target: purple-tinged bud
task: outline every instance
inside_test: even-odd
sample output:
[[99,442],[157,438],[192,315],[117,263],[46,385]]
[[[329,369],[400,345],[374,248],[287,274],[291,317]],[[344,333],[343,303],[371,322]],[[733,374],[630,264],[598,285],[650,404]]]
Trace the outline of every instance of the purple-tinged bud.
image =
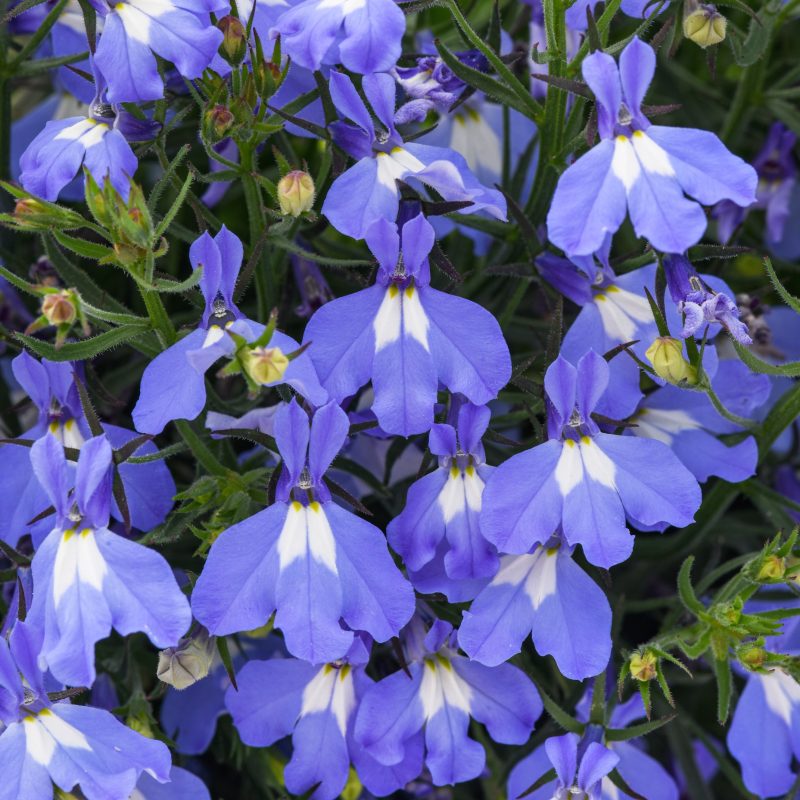
[[236,17],[229,15],[219,20],[217,27],[223,34],[223,40],[219,49],[220,54],[231,66],[237,66],[242,63],[247,53],[247,34],[245,25]]
[[187,688],[208,675],[213,662],[215,651],[215,639],[209,635],[205,628],[200,628],[195,634],[182,638],[177,646],[163,650],[159,654],[159,661],[157,671],[157,676],[161,681],[170,685],[179,690]]
[[210,143],[215,144],[227,137],[235,122],[235,118],[230,109],[225,106],[220,104],[216,104],[206,110],[203,119],[203,130],[204,138]]

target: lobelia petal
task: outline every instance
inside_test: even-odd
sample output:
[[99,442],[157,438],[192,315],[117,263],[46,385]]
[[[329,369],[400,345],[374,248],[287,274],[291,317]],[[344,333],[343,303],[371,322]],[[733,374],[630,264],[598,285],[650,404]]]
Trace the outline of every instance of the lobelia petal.
[[366,631],[378,642],[384,642],[396,635],[412,616],[414,607],[414,594],[411,586],[394,564],[382,533],[376,527],[333,503],[329,503],[324,506],[337,542],[337,565],[343,593],[342,616],[351,628]]
[[556,188],[547,218],[548,237],[552,243],[570,255],[590,255],[601,247],[608,233],[615,233],[625,220],[627,205],[625,186],[612,170],[615,142],[608,139],[601,142],[567,168],[560,178]]
[[333,70],[329,78],[329,85],[332,101],[342,117],[350,120],[357,125],[374,140],[375,134],[373,122],[366,105],[357,92],[351,79],[343,73]]
[[207,325],[215,298],[221,288],[222,272],[222,255],[216,241],[206,230],[201,236],[194,240],[189,251],[190,261],[194,270],[202,268],[203,272],[200,281],[200,287],[206,303],[206,307],[204,315],[204,324]]
[[551,434],[553,438],[559,438],[561,434],[561,427],[568,423],[576,404],[577,381],[578,377],[576,367],[560,354],[547,369],[544,378],[544,385],[547,398],[556,414],[556,424]]
[[225,694],[225,704],[243,741],[252,747],[264,747],[269,746],[292,733],[301,711],[304,690],[319,668],[295,659],[276,659],[266,661],[249,661],[237,674],[238,691],[230,686]]
[[274,437],[283,461],[283,465],[288,475],[292,486],[297,483],[306,464],[310,437],[310,428],[308,414],[301,408],[295,398],[289,403],[282,406],[276,413],[275,418]]
[[91,174],[101,189],[107,179],[126,201],[129,197],[131,181],[138,167],[138,161],[133,151],[125,138],[120,132],[114,129],[110,129],[98,140],[87,146],[84,159],[84,166]]
[[[379,121],[390,134],[394,133],[395,89],[395,80],[387,73],[380,70],[353,70],[359,72],[365,72],[362,81],[362,88],[369,103]],[[386,32],[381,32],[381,46],[382,56],[386,51]],[[382,0],[396,10],[400,11],[396,4],[391,0]],[[389,68],[395,66],[393,61]],[[406,24],[403,20],[403,30]]]
[[483,747],[468,736],[470,718],[468,713],[445,702],[440,709],[427,721],[425,729],[425,739],[427,751],[425,762],[431,774],[434,784],[442,786],[471,780],[479,776],[485,767],[486,755]]
[[[614,463],[616,470],[615,483],[627,515],[646,525],[665,523],[679,527],[685,526],[692,522],[701,500],[701,492],[696,480],[665,445],[658,441],[633,437],[620,437],[601,433],[596,438],[597,444]],[[653,469],[654,464],[658,465],[658,470]],[[627,442],[636,442],[631,447]]]
[[747,206],[756,201],[757,175],[754,168],[729,151],[714,133],[698,129],[651,126],[646,135],[666,152],[677,179],[684,191],[704,205],[711,205],[726,199],[740,206]]
[[110,513],[112,448],[104,434],[87,440],[81,448],[77,467],[73,497],[80,511],[85,519],[85,523],[95,527],[102,527],[108,524]]
[[51,779],[46,768],[27,751],[26,744],[25,723],[11,723],[0,734],[0,762],[4,767],[6,774],[0,784],[0,800],[39,800],[52,796],[53,790]]
[[610,139],[613,135],[622,98],[620,75],[617,64],[611,56],[602,52],[594,52],[586,57],[582,64],[582,76],[595,96],[598,119],[598,129],[602,139]]
[[553,767],[544,746],[540,746],[529,755],[517,763],[511,771],[508,781],[508,800],[520,800],[523,796],[529,800],[551,800],[556,790],[557,785],[555,780],[547,783],[533,792],[526,791]]
[[281,50],[297,64],[309,70],[318,70],[325,60],[329,51],[336,41],[342,25],[343,15],[340,4],[325,4],[323,0],[306,0],[283,12],[269,32],[274,39],[279,33],[281,40]]
[[[636,793],[646,793],[648,800],[679,800],[680,793],[674,780],[664,767],[652,757],[638,747],[629,742],[616,742],[610,747],[619,758],[616,768],[623,779]],[[607,778],[603,780],[603,790],[611,781]]]
[[563,497],[553,476],[562,451],[562,445],[559,441],[550,440],[530,450],[513,456],[495,469],[484,490],[480,522],[483,535],[502,553],[526,553],[536,544],[545,544],[551,537],[561,522]]
[[379,154],[377,158],[369,157],[361,158],[358,162],[336,178],[329,189],[322,207],[321,212],[340,233],[355,239],[363,239],[370,226],[380,219],[395,219],[399,206],[399,191],[394,177],[387,171],[379,169],[380,157],[387,158],[386,154]]
[[470,702],[470,715],[485,725],[493,741],[505,744],[524,744],[529,738],[537,721],[543,712],[543,705],[535,686],[521,670],[510,664],[489,667],[457,656],[452,662],[453,669],[472,691]]
[[308,449],[308,463],[312,478],[319,483],[344,444],[348,437],[350,424],[349,418],[339,405],[334,402],[330,402],[315,412],[311,422],[310,437]]
[[619,59],[619,73],[622,90],[628,109],[640,126],[647,127],[641,124],[646,121],[641,112],[641,106],[648,88],[651,83],[655,73],[656,63],[656,55],[654,49],[649,45],[641,41],[638,37],[634,37],[622,52]]
[[578,749],[579,737],[573,733],[568,733],[561,736],[548,738],[544,745],[548,757],[562,785],[568,787],[573,785],[578,765]]
[[[435,366],[430,351],[401,329],[400,337],[383,347],[375,354],[372,371],[372,380],[375,397],[372,408],[382,429],[388,433],[406,436],[427,432],[435,420],[433,413],[438,386]],[[401,310],[401,326],[408,318]]]
[[112,625],[123,635],[143,631],[154,645],[161,648],[175,646],[191,624],[191,612],[186,597],[179,588],[169,563],[158,553],[106,530],[98,530],[97,545],[108,569],[103,582],[103,592],[112,614]]
[[389,766],[402,763],[405,753],[405,742],[421,731],[425,723],[423,704],[419,697],[424,665],[418,661],[409,665],[410,676],[401,670],[390,675],[367,689],[361,701],[356,718],[354,732],[355,741],[380,763]]
[[388,275],[392,275],[399,261],[400,253],[400,237],[397,226],[394,222],[381,218],[371,225],[365,234],[365,242],[383,270]]
[[158,70],[157,61],[147,44],[128,34],[124,23],[119,14],[113,13],[105,16],[103,32],[98,41],[94,62],[107,81],[111,78],[108,90],[108,100],[113,103],[126,102],[142,102],[161,99],[165,90]]
[[335,800],[341,793],[347,782],[350,764],[350,758],[345,738],[339,728],[334,713],[321,712],[303,716],[298,722],[292,739],[293,745],[292,758],[286,766],[284,773],[287,790],[294,795],[301,795],[316,787],[308,800]]
[[770,797],[786,794],[794,784],[795,776],[792,766],[792,757],[797,755],[797,747],[793,745],[791,731],[788,724],[795,712],[777,685],[782,678],[776,675],[762,675],[754,674],[749,677],[736,707],[727,737],[728,748],[741,767],[743,781],[748,790],[762,797]]
[[[29,462],[35,476],[42,488],[43,487],[56,510],[58,518],[64,518],[68,511],[68,501],[69,481],[66,458],[63,446],[54,436],[48,433],[36,441],[30,449]],[[4,448],[4,457],[9,448]]]
[[600,399],[607,389],[609,384],[610,372],[608,362],[594,350],[592,348],[580,358],[577,365],[576,386],[576,405],[584,420],[589,420]]
[[420,299],[430,323],[430,350],[439,380],[453,392],[462,394],[475,404],[483,404],[495,398],[511,377],[511,363],[509,351],[498,322],[491,313],[472,301],[425,287],[419,289]]
[[588,792],[610,772],[615,768],[619,761],[619,756],[613,752],[597,742],[591,742],[582,756],[578,770],[577,781],[578,786]]
[[268,508],[225,530],[213,544],[203,570],[196,583],[192,597],[192,609],[196,618],[213,634],[222,635],[257,628],[264,624],[275,609],[275,588],[279,566],[277,542],[286,520],[289,508],[285,503],[276,503]]
[[344,16],[344,37],[339,46],[339,57],[343,65],[351,71],[361,73],[368,77],[375,73],[382,73],[393,68],[401,53],[402,39],[406,29],[405,15],[399,6],[392,0],[365,0],[353,10],[346,12]]
[[207,788],[201,779],[187,770],[174,766],[170,772],[170,778],[168,783],[162,784],[154,779],[146,772],[142,773],[136,787],[137,794],[133,794],[134,800],[210,800],[210,795]]
[[381,797],[403,788],[420,775],[423,769],[424,749],[424,737],[421,730],[416,734],[404,740],[404,756],[399,763],[388,766],[382,764],[354,742],[351,745],[351,754],[354,766],[362,783],[368,791],[377,796]]
[[206,331],[197,329],[155,357],[145,368],[142,378],[139,397],[133,411],[133,420],[137,431],[154,435],[161,433],[168,422],[177,419],[195,419],[203,409],[206,400],[205,377],[197,372],[187,358],[187,352],[201,348],[206,337]]
[[316,311],[307,324],[303,339],[304,344],[310,343],[308,353],[323,385],[333,400],[340,402],[352,395],[371,379],[375,346],[375,334],[373,324],[386,292],[381,286],[376,285],[369,288],[334,300],[325,304]]
[[442,510],[438,503],[439,497],[448,479],[448,470],[438,469],[409,486],[404,510],[388,524],[387,533],[390,544],[400,555],[408,568],[415,571],[420,569],[434,557],[437,547],[444,537],[445,528]]

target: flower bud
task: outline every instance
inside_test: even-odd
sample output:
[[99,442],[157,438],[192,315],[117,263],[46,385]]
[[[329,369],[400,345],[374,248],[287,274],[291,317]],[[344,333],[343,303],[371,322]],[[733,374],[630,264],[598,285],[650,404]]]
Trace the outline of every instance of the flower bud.
[[650,651],[646,651],[642,653],[636,651],[631,657],[629,666],[630,672],[633,678],[638,681],[644,682],[652,680],[656,677],[658,660],[656,655]]
[[244,350],[242,358],[244,368],[248,375],[255,383],[265,385],[276,382],[282,378],[289,364],[289,358],[277,347],[268,348],[260,347]]
[[157,673],[159,679],[179,690],[185,689],[208,675],[213,661],[215,650],[215,641],[203,627],[197,633],[183,638],[176,647],[168,648],[160,652]]
[[683,23],[684,36],[694,42],[703,49],[720,43],[725,39],[727,22],[726,18],[718,12],[714,6],[705,4],[700,6],[685,17]]
[[688,383],[693,384],[697,382],[696,371],[683,356],[683,342],[671,337],[657,337],[647,350],[645,354],[652,365],[655,372],[658,376],[672,384]]
[[14,212],[14,221],[19,228],[25,230],[36,230],[45,231],[61,229],[66,230],[81,227],[84,223],[83,218],[75,212],[54,204],[44,202],[32,197],[17,200]]
[[765,581],[780,580],[784,578],[786,570],[786,560],[776,555],[769,555],[763,561],[755,578],[759,581]]
[[746,644],[739,648],[737,652],[737,657],[741,664],[750,669],[756,670],[761,668],[764,664],[767,657],[767,653],[764,648],[754,644]]
[[42,314],[51,325],[72,324],[75,320],[77,316],[77,310],[69,291],[63,290],[56,293],[52,293],[45,296],[42,303]]
[[203,130],[204,138],[209,142],[213,144],[219,142],[227,136],[234,124],[235,120],[234,116],[230,109],[221,104],[217,104],[207,109],[203,117]]
[[243,62],[247,52],[247,37],[245,25],[235,17],[228,15],[219,20],[217,28],[223,33],[223,40],[219,50],[220,55],[232,66],[237,66]]
[[277,188],[279,205],[282,214],[297,217],[311,209],[315,200],[315,188],[313,180],[309,174],[303,171],[296,170],[288,173],[279,181]]

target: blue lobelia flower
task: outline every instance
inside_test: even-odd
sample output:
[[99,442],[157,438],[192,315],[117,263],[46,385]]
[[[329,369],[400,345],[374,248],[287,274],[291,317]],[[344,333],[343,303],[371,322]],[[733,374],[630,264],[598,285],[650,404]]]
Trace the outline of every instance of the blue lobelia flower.
[[452,626],[437,619],[426,635],[420,617],[415,617],[407,632],[406,644],[408,671],[397,671],[367,689],[361,701],[355,724],[355,740],[379,763],[388,766],[402,763],[409,752],[425,749],[425,762],[435,785],[446,785],[470,780],[481,774],[485,764],[485,752],[482,746],[467,735],[471,717],[484,725],[492,739],[503,744],[522,744],[527,741],[542,710],[542,703],[534,686],[522,671],[509,664],[490,668],[460,656],[455,649]]
[[[610,55],[597,51],[586,58],[582,64],[583,76],[596,96],[600,143],[570,166],[559,179],[547,220],[549,239],[569,255],[587,255],[599,250],[606,236],[620,228],[628,210],[637,235],[647,238],[655,249],[679,254],[701,239],[706,227],[706,217],[701,204],[709,205],[727,199],[745,207],[755,201],[757,177],[753,168],[727,150],[715,134],[703,130],[652,126],[643,114],[640,106],[655,70],[656,57],[653,49],[635,37],[620,55],[619,67]],[[684,196],[684,192],[699,201],[693,202]]]
[[231,686],[226,693],[225,702],[243,742],[256,747],[268,746],[291,734],[293,751],[284,773],[287,791],[300,796],[316,786],[311,796],[315,800],[333,800],[340,795],[347,781],[351,762],[355,763],[366,786],[384,794],[402,787],[419,774],[422,762],[409,759],[398,768],[384,767],[371,759],[353,742],[353,728],[359,701],[372,682],[365,672],[372,640],[359,634],[343,659],[319,666],[294,658],[249,661],[237,675],[238,690]]
[[702,499],[698,483],[667,446],[657,440],[603,434],[591,416],[609,381],[609,366],[603,358],[591,350],[574,366],[560,356],[545,373],[545,389],[548,400],[548,441],[510,459],[494,470],[484,492],[480,524],[484,535],[504,553],[528,553],[535,544],[547,545],[554,532],[561,530],[569,546],[581,545],[589,562],[607,568],[630,557],[634,541],[626,526],[626,517],[634,526],[689,525]]
[[[596,741],[581,741],[576,733],[568,733],[557,737],[551,737],[529,757],[515,767],[509,780],[509,796],[515,799],[551,768],[556,770],[556,779],[526,796],[535,800],[550,798],[554,800],[566,800],[574,796],[591,800],[605,800],[602,785],[603,779],[619,764],[619,756]],[[525,770],[532,772],[531,767],[538,773],[526,787],[519,786],[516,778]]]
[[714,208],[712,215],[717,221],[717,234],[721,242],[727,243],[752,208],[763,208],[766,212],[766,223],[765,240],[772,244],[781,242],[791,214],[792,199],[797,187],[797,162],[792,154],[798,138],[780,122],[775,122],[770,128],[766,141],[753,162],[759,179],[756,195],[756,205],[748,209],[742,208],[729,201],[723,201]]
[[469,201],[471,205],[462,210],[466,213],[474,213],[482,210],[499,219],[506,219],[506,202],[500,191],[484,187],[470,170],[463,156],[450,149],[415,143],[405,143],[396,129],[393,117],[395,110],[395,83],[389,74],[366,75],[362,82],[363,91],[382,127],[377,132],[370,113],[348,76],[334,71],[329,78],[331,97],[340,114],[354,123],[338,121],[331,125],[331,131],[335,142],[358,162],[336,179],[329,190],[321,211],[336,229],[351,238],[362,239],[377,220],[394,221],[397,217],[400,193],[397,180],[424,191],[425,186],[432,187],[445,201]]
[[553,656],[560,671],[567,679],[580,680],[600,673],[607,665],[611,650],[611,609],[604,593],[572,558],[572,549],[555,539],[546,546],[536,546],[531,553],[503,556],[497,573],[480,592],[464,615],[458,634],[459,645],[471,658],[489,666],[501,664],[521,650],[523,640],[530,634],[538,654]]
[[5,774],[0,784],[0,800],[45,800],[53,797],[53,783],[66,793],[79,787],[86,800],[129,800],[140,776],[148,775],[160,782],[168,782],[170,774],[170,756],[167,747],[161,742],[145,737],[125,726],[107,710],[62,702],[52,703],[45,689],[44,677],[36,665],[34,645],[27,637],[28,632],[18,623],[11,632],[10,643],[0,636],[0,760]]
[[[731,291],[715,291],[713,287],[709,287],[684,255],[670,255],[664,258],[663,263],[670,295],[685,318],[681,335],[685,338],[702,332],[701,328],[716,324],[723,326],[740,344],[752,344],[747,327],[740,319],[740,311],[730,295]],[[712,337],[716,331],[712,330],[708,335]]]
[[231,7],[228,0],[89,0],[103,20],[103,31],[99,38],[94,61],[108,83],[108,100],[113,103],[159,100],[164,94],[164,85],[158,69],[157,55],[174,64],[181,76],[192,79],[199,77],[215,56],[223,38],[220,30],[211,23],[209,13],[227,13]]
[[177,584],[169,565],[160,554],[108,530],[111,495],[112,449],[104,435],[90,439],[82,447],[76,471],[74,494],[70,496],[68,467],[62,444],[49,433],[31,447],[31,460],[38,479],[45,488],[56,511],[56,525],[35,553],[32,561],[33,599],[25,624],[35,635],[40,646],[39,662],[42,669],[48,668],[57,679],[69,685],[91,685],[95,678],[94,649],[96,642],[108,636],[113,628],[123,635],[143,631],[157,647],[174,646],[191,623],[189,604]]
[[[658,761],[650,756],[637,741],[606,741],[604,745],[594,741],[595,756],[602,756],[610,764],[613,758],[618,759],[613,767],[631,789],[650,800],[678,800],[679,792],[675,781]],[[587,797],[576,792],[558,795],[559,782],[565,788],[571,788],[558,771],[556,780],[548,783],[531,793],[524,793],[556,763],[556,759],[551,759],[546,743],[517,764],[510,773],[508,784],[508,800],[516,800],[523,796],[537,800],[550,800],[554,797]],[[609,717],[608,728],[623,729],[646,715],[641,698],[637,695],[624,703],[614,707]],[[594,787],[594,793],[587,796],[599,800],[618,800],[629,796],[604,775]],[[585,737],[578,745],[578,752],[585,751],[584,760],[589,754],[590,740],[603,735],[598,729],[589,726]],[[588,722],[588,706],[591,701],[591,690],[586,693],[576,709],[578,718],[584,722]],[[562,742],[557,748],[569,755],[577,738],[574,734],[567,734],[572,738],[571,742]],[[596,748],[605,748],[605,754]],[[569,774],[569,766],[564,772]]]
[[122,125],[127,118],[108,103],[106,85],[101,76],[97,76],[95,97],[86,115],[50,120],[44,128],[30,143],[20,158],[20,170],[19,181],[25,190],[48,201],[55,201],[63,189],[72,182],[83,166],[92,176],[98,186],[104,187],[106,180],[127,200],[130,190],[130,182],[138,166],[138,161],[129,144]]
[[272,37],[280,35],[282,51],[296,63],[309,70],[319,70],[321,65],[340,63],[353,72],[365,74],[384,72],[392,68],[401,54],[402,38],[405,32],[405,15],[394,0],[295,0],[288,9],[281,12],[271,30]]
[[[220,358],[233,356],[237,347],[229,332],[253,343],[264,331],[264,326],[245,318],[234,302],[233,295],[243,256],[243,247],[240,240],[224,226],[213,239],[207,232],[193,242],[190,251],[190,259],[194,269],[203,268],[200,286],[206,303],[200,326],[157,356],[145,369],[142,379],[139,398],[133,412],[134,423],[138,431],[153,434],[160,433],[168,422],[177,419],[194,419],[201,413],[206,401],[205,372]],[[312,364],[307,354],[302,354],[288,364],[282,379],[268,384],[286,383],[316,405],[326,403],[327,395],[320,385]],[[296,341],[276,330],[265,347],[279,349],[287,354],[300,348]]]
[[[752,435],[733,445],[724,444],[717,435],[741,432],[741,426],[720,415],[704,392],[692,391],[668,385],[653,392],[646,397],[631,421],[636,425],[625,430],[627,434],[659,440],[667,445],[700,482],[704,482],[714,475],[731,482],[743,481],[755,473],[758,458],[757,443]],[[767,401],[770,391],[770,381],[766,375],[755,375],[739,360],[721,360],[711,380],[713,389],[724,406],[735,413],[747,417]]]
[[[609,265],[605,254],[601,254],[602,268],[597,268],[592,259],[576,258],[580,265],[551,254],[546,254],[536,260],[536,266],[542,277],[581,308],[565,335],[561,347],[561,355],[575,365],[590,348],[605,354],[622,343],[638,342],[630,348],[642,361],[649,345],[659,334],[644,288],[655,291],[656,263],[650,264],[617,277]],[[609,384],[595,410],[611,418],[622,419],[633,413],[642,397],[639,366],[627,354],[619,354],[609,362],[610,376]]]
[[410,486],[403,512],[389,524],[387,531],[389,541],[412,573],[432,560],[443,540],[447,542],[444,564],[447,574],[454,579],[490,577],[497,571],[498,561],[495,549],[481,534],[478,523],[484,486],[492,468],[485,464],[485,456],[481,438],[489,424],[490,412],[487,407],[475,405],[455,399],[449,417],[454,424],[434,424],[429,435],[429,451],[439,457],[439,467]]
[[[20,437],[24,440],[38,440],[50,433],[65,447],[79,450],[91,435],[80,401],[75,380],[75,365],[67,362],[38,361],[24,351],[12,361],[12,368],[15,379],[32,400],[38,415],[36,423]],[[34,546],[38,546],[52,528],[52,518],[46,517],[34,523],[30,523],[51,505],[47,494],[35,476],[29,447],[7,444],[0,449],[0,538],[14,545],[24,534],[31,533]],[[175,485],[167,466],[161,460],[143,464],[121,463],[118,468],[126,498],[132,526],[143,531],[148,531],[165,520],[172,507]],[[134,432],[106,423],[100,423],[112,446],[118,449],[137,437]],[[156,452],[156,447],[147,441],[133,455],[146,455]],[[112,516],[121,522],[124,518],[114,499],[111,510]]]
[[173,767],[169,774],[169,779],[168,783],[163,783],[154,778],[147,772],[143,772],[129,800],[211,800],[210,793],[201,779],[187,770],[179,767]]
[[[298,657],[317,664],[341,659],[352,644],[355,630],[363,630],[381,643],[396,635],[413,613],[413,591],[392,560],[381,531],[332,502],[323,476],[348,436],[348,416],[333,402],[316,411],[311,421],[295,400],[276,413],[274,434],[284,464],[273,505],[223,532],[212,546],[206,565],[194,589],[192,604],[195,616],[212,634],[220,635],[259,627],[276,611],[275,626],[283,631],[288,651]],[[351,630],[342,628],[342,620]]]
[[367,233],[367,242],[380,265],[374,286],[324,304],[308,322],[303,341],[311,344],[309,352],[323,385],[334,400],[343,401],[372,379],[375,398],[373,409],[383,431],[406,436],[429,430],[434,421],[434,407],[439,383],[479,406],[494,398],[511,376],[510,356],[498,323],[490,313],[473,302],[431,288],[428,255],[434,243],[434,230],[421,213],[402,227],[402,242],[395,225],[381,219]]
[[[796,679],[780,668],[750,673],[735,710],[727,738],[728,748],[741,766],[742,778],[747,789],[761,797],[782,796],[791,790],[797,778],[795,763],[800,757],[800,685]],[[768,649],[797,656],[800,651],[800,624],[795,620],[786,625],[780,637],[769,637]]]

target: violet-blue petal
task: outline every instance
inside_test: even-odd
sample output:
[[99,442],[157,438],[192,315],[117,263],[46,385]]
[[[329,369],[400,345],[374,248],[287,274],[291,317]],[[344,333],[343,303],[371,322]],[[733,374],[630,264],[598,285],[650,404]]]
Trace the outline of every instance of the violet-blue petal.
[[568,255],[586,255],[596,252],[602,245],[608,233],[616,233],[626,216],[627,203],[624,185],[612,171],[615,142],[606,138],[570,166],[562,175],[557,185],[547,218],[548,237],[552,243],[564,250]]
[[278,503],[225,530],[212,546],[206,563],[193,591],[192,609],[196,618],[213,634],[222,635],[257,628],[264,624],[275,609],[275,587],[278,571],[277,541],[286,519],[288,508],[284,503]]
[[393,0],[366,0],[344,16],[344,38],[339,47],[339,57],[343,65],[350,70],[364,74],[385,72],[394,66],[401,53],[401,42],[406,29],[405,14]]
[[206,402],[205,376],[197,372],[187,358],[187,352],[201,348],[207,334],[203,329],[197,329],[155,357],[147,366],[142,377],[139,398],[133,410],[133,419],[137,431],[154,435],[159,434],[169,422],[175,419],[194,419],[200,414]]
[[568,733],[561,736],[549,738],[545,743],[544,747],[562,785],[567,786],[572,786],[576,775],[578,760],[578,746],[579,740],[577,735],[573,733]]

